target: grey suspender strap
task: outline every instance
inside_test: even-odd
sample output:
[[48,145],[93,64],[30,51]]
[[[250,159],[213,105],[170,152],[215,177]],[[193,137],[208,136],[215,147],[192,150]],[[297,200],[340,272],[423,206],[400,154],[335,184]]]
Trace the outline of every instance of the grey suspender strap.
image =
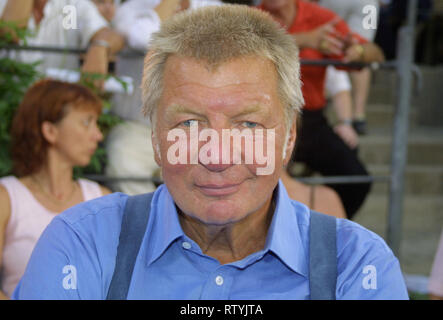
[[118,248],[117,249],[116,263],[113,275],[107,295],[107,300],[126,300],[137,255],[139,251],[142,240],[146,231],[147,224],[149,217],[152,197],[154,193],[149,193],[128,197],[123,216]]
[[[107,295],[107,300],[122,300],[127,299],[128,292],[136,259],[140,248],[141,242],[146,231],[150,210],[150,206],[153,194],[152,193],[128,197],[123,216],[115,267],[113,275]],[[310,227],[310,259],[309,264],[310,298],[313,300],[335,300],[337,269],[336,246],[336,218],[318,213],[311,210]]]
[[337,265],[336,230],[336,218],[323,214],[311,210],[310,225],[310,255],[309,268],[310,296],[311,300],[336,300]]

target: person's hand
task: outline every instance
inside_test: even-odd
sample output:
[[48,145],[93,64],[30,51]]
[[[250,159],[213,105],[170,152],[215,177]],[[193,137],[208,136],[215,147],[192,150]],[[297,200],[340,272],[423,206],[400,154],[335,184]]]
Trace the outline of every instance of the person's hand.
[[341,124],[337,124],[334,128],[335,133],[352,149],[354,149],[358,146],[359,140],[358,135],[350,124],[344,123],[339,123]]
[[364,60],[364,49],[363,47],[354,36],[350,35],[347,38],[346,42],[345,55],[343,59],[343,62],[347,63],[352,62],[360,62]]
[[344,43],[341,39],[340,35],[335,29],[335,25],[340,21],[340,17],[337,17],[329,22],[307,33],[311,42],[311,47],[320,51],[324,54],[329,55],[339,55],[343,54]]

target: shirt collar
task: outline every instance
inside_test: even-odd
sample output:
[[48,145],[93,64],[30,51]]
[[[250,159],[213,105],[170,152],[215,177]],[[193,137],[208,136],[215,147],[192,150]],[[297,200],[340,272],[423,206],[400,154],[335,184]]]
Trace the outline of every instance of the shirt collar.
[[[308,214],[308,208],[304,205],[290,199],[282,182],[280,180],[274,194],[276,203],[276,207],[268,233],[265,248],[265,252],[270,251],[274,253],[279,259],[293,271],[302,275],[308,278],[308,264],[306,250],[302,241],[297,217],[297,213],[302,214]],[[185,235],[179,221],[178,215],[174,201],[165,184],[161,185],[155,192],[152,202],[151,209],[151,216],[148,228],[148,242],[150,243],[147,247],[147,263],[149,265],[161,256],[171,243],[177,239]]]
[[148,228],[147,263],[149,265],[161,256],[170,245],[174,241],[178,238],[183,237],[184,233],[181,227],[179,220],[178,215],[174,201],[165,184],[158,187],[154,194],[151,204],[151,210]]
[[275,193],[276,207],[268,233],[265,249],[271,251],[280,258],[280,260],[284,263],[293,271],[307,277],[309,273],[308,262],[308,257],[306,253],[306,242],[303,243],[299,225],[297,214],[304,214],[308,215],[309,208],[303,204],[290,199],[284,186],[280,179]]

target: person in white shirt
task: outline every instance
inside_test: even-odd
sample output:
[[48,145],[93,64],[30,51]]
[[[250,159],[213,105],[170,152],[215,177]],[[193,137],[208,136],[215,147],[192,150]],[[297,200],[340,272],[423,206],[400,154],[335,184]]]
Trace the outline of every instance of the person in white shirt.
[[[108,157],[108,164],[106,168],[106,175],[110,177],[151,177],[160,169],[154,160],[153,150],[150,144],[151,126],[148,120],[141,115],[141,91],[138,86],[141,83],[144,55],[149,50],[149,42],[152,34],[160,29],[161,22],[181,11],[211,5],[222,5],[221,0],[129,0],[119,6],[112,22],[118,32],[124,35],[130,48],[140,52],[140,56],[136,58],[132,57],[120,57],[116,65],[116,76],[131,76],[135,85],[133,94],[114,94],[112,111],[126,121],[113,128],[106,139],[106,146]],[[131,195],[150,192],[155,189],[154,183],[147,181],[143,182],[124,180],[112,184],[112,189]]]
[[[85,72],[107,74],[109,57],[123,48],[125,42],[124,37],[108,27],[108,23],[101,15],[93,3],[89,0],[0,0],[0,20],[8,22],[15,22],[31,31],[35,34],[26,38],[28,46],[42,46],[88,48],[81,70]],[[42,61],[38,68],[42,71],[50,68],[79,69],[79,55],[71,54],[48,53],[33,51],[21,51],[16,53],[16,58],[24,62]]]
[[91,0],[94,2],[100,13],[109,23],[111,23],[115,15],[117,5],[115,0]]
[[129,47],[144,51],[148,50],[148,44],[151,34],[159,30],[161,22],[176,13],[183,10],[190,9],[211,5],[220,5],[222,1],[216,0],[129,0],[121,5],[117,11],[114,21],[117,30],[124,34],[128,41]]

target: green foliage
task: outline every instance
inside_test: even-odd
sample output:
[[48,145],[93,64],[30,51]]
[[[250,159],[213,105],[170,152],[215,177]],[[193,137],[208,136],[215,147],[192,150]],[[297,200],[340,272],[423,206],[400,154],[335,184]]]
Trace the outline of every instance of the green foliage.
[[427,294],[420,293],[414,292],[408,292],[410,300],[430,300],[429,295]]
[[21,63],[8,58],[0,58],[0,177],[10,174],[12,166],[9,150],[10,148],[10,132],[11,124],[15,111],[20,103],[28,87],[41,76],[36,69],[37,63],[29,64]]
[[24,45],[27,45],[26,39],[28,36],[32,36],[32,32],[25,28],[20,28],[17,23],[10,21],[9,22],[0,20],[0,47],[10,44],[14,44],[16,38],[22,40]]

